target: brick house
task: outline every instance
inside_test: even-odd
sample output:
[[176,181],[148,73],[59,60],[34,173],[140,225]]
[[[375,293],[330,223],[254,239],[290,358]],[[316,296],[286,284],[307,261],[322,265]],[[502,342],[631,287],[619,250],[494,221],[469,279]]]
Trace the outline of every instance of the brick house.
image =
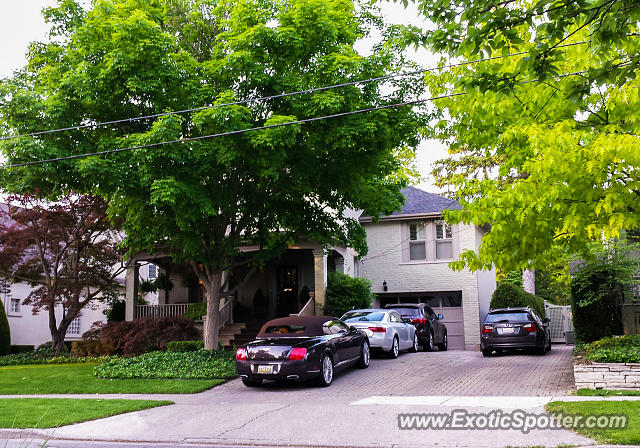
[[410,186],[403,192],[407,200],[401,211],[381,218],[375,223],[368,217],[361,217],[360,222],[366,230],[369,253],[358,262],[358,274],[372,282],[372,289],[376,296],[376,306],[383,306],[390,303],[427,303],[437,313],[443,314],[448,331],[450,349],[478,349],[480,341],[480,323],[488,311],[492,293],[496,286],[495,270],[472,272],[468,270],[454,271],[449,268],[449,263],[458,257],[461,251],[468,249],[478,250],[485,229],[471,225],[459,224],[449,225],[441,219],[443,211],[460,207],[455,201]]

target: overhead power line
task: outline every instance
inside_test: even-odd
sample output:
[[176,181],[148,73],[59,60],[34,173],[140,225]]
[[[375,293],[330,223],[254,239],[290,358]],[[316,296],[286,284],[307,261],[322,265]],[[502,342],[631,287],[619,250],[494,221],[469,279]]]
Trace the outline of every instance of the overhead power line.
[[[100,122],[47,130],[38,131],[22,134],[16,134],[0,137],[0,141],[9,140],[24,137],[32,137],[49,134],[111,125],[145,120],[148,119],[191,113],[209,109],[253,103],[288,97],[319,92],[339,88],[398,78],[414,76],[428,72],[439,70],[444,70],[457,67],[507,58],[527,54],[527,51],[522,51],[500,56],[485,58],[481,58],[473,60],[401,73],[387,75],[326,86],[249,99],[173,111],[108,121]],[[586,44],[587,40],[578,42],[560,45],[555,48],[568,47],[578,45]]]

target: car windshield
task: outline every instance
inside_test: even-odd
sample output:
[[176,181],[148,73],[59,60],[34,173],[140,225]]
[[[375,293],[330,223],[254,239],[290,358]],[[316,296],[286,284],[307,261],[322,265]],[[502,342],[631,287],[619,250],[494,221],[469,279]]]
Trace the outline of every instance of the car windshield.
[[414,317],[418,318],[423,316],[420,309],[415,307],[392,307],[391,309],[396,311],[404,317]]
[[300,334],[305,332],[305,326],[299,325],[277,325],[273,326],[270,326],[265,329],[264,333],[269,335],[296,334]]
[[502,312],[498,313],[492,313],[487,315],[486,319],[486,323],[512,322],[521,322],[530,320],[529,316],[527,312]]
[[357,321],[366,322],[372,322],[370,321],[379,322],[384,319],[385,313],[378,311],[357,311],[355,312],[348,312],[343,316],[342,320],[346,322],[359,322]]

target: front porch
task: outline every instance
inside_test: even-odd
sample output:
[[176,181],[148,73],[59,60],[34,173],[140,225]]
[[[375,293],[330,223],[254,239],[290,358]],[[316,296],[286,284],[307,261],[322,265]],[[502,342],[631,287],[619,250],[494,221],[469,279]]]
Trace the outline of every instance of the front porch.
[[[354,275],[354,251],[345,247],[334,247],[325,252],[317,243],[299,243],[290,246],[281,256],[269,262],[261,269],[255,270],[244,280],[247,270],[230,273],[229,284],[223,294],[228,293],[221,302],[219,312],[220,327],[234,323],[261,323],[273,318],[293,314],[313,315],[322,313],[325,301],[327,274],[333,271]],[[192,304],[204,301],[203,289],[188,265],[175,263],[168,257],[160,255],[153,256],[144,254],[136,257],[127,269],[126,284],[126,321],[138,318],[156,318],[183,315]],[[146,266],[157,266],[157,277],[163,277],[164,289],[159,289],[155,294],[142,293],[140,284],[149,280],[150,269]],[[247,253],[255,248],[242,248]]]

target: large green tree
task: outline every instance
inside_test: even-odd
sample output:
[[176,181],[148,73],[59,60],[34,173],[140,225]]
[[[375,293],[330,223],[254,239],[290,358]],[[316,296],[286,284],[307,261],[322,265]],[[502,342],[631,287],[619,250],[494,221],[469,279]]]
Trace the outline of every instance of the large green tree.
[[[417,141],[418,117],[411,107],[400,107],[236,134],[14,168],[4,172],[4,188],[54,195],[69,190],[97,193],[109,200],[111,215],[122,219],[129,253],[161,251],[191,265],[204,286],[208,308],[205,347],[217,347],[217,314],[224,272],[245,265],[255,265],[285,249],[296,238],[311,238],[325,245],[349,243],[361,253],[367,252],[362,229],[346,210],[361,209],[370,216],[393,211],[401,204],[408,160]],[[354,43],[382,24],[374,9],[348,0],[94,0],[86,12],[73,0],[61,0],[59,6],[44,12],[52,25],[52,40],[31,46],[28,65],[2,84],[2,123],[8,133],[23,133],[222,104],[378,76],[401,68],[403,61],[394,45],[380,43],[368,57],[356,53]],[[387,98],[380,93],[381,83],[369,83],[262,101],[212,107],[185,114],[177,114],[21,138],[5,141],[2,148],[10,164],[210,135],[347,112],[411,99],[412,92],[420,91],[412,81],[391,82]],[[240,246],[254,246],[258,251],[241,253]]]
[[459,96],[436,101],[432,135],[448,144],[449,156],[435,165],[437,183],[454,191],[465,209],[451,214],[450,220],[492,225],[478,253],[465,252],[457,266],[488,267],[493,263],[506,270],[544,266],[561,255],[575,253],[586,254],[589,240],[618,236],[621,230],[640,225],[640,83],[637,78],[640,55],[639,29],[640,5],[637,1],[605,0],[583,0],[575,1],[543,0],[531,2],[480,0],[417,0],[420,10],[434,25],[430,31],[413,30],[407,36],[452,60],[492,59],[431,73],[427,76],[431,94],[463,93]]

